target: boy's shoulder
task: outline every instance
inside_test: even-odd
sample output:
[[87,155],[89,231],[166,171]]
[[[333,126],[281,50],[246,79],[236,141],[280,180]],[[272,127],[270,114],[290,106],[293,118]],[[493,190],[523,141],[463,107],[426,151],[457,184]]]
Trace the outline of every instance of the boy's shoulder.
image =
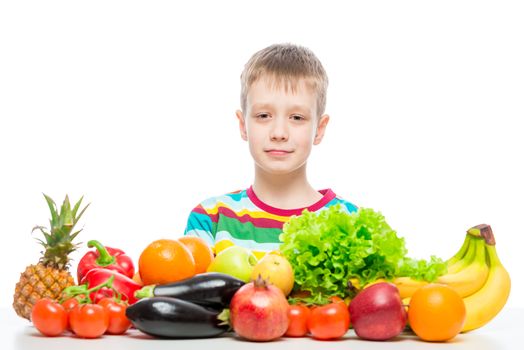
[[328,208],[334,205],[339,205],[349,213],[356,212],[359,208],[354,204],[344,199],[338,195],[335,194],[334,198],[325,205],[324,208]]
[[[279,214],[279,212],[272,212],[279,209],[272,208],[260,202],[260,201],[253,192],[250,196],[251,187],[246,189],[233,191],[217,196],[209,197],[201,202],[198,206],[200,209],[210,213],[216,214],[219,208],[226,207],[235,211],[239,211],[248,209],[255,210],[265,210],[275,214]],[[310,208],[314,211],[325,209],[338,204],[349,213],[357,211],[358,207],[352,203],[344,199],[329,189],[318,191],[324,195],[323,199]]]
[[219,205],[224,205],[237,207],[240,204],[247,204],[248,197],[246,189],[242,190],[238,190],[226,193],[221,195],[209,197],[201,202],[199,205],[200,206],[207,210],[215,208]]

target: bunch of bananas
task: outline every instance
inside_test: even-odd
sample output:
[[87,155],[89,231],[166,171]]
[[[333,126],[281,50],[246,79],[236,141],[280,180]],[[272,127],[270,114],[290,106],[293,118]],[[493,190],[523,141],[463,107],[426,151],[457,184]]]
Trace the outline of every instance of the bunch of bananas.
[[[448,273],[438,278],[435,283],[445,284],[452,288],[463,298],[466,308],[466,320],[462,332],[470,331],[483,326],[496,316],[504,306],[509,296],[511,285],[511,281],[508,273],[497,256],[494,237],[490,225],[480,224],[468,230],[463,245],[456,254],[447,261]],[[407,277],[399,277],[393,281],[399,289],[402,298],[410,298],[415,291],[429,282],[415,280]]]

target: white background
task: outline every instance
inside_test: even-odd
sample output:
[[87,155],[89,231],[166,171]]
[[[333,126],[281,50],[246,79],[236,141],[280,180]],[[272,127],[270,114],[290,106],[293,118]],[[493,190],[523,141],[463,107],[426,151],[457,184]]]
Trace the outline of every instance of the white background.
[[[308,164],[310,182],[318,189],[332,187],[337,194],[360,206],[379,209],[406,242],[411,256],[425,258],[435,254],[446,259],[460,247],[467,228],[480,223],[492,224],[500,256],[514,280],[509,305],[524,307],[522,262],[524,191],[523,151],[524,83],[524,7],[520,1],[370,1],[352,2],[264,1],[196,1],[188,2],[36,1],[2,1],[0,7],[0,183],[1,251],[0,306],[10,306],[15,285],[26,265],[37,262],[40,248],[30,230],[35,224],[46,225],[49,215],[42,191],[61,202],[67,192],[74,201],[82,195],[91,204],[80,224],[82,243],[94,238],[125,250],[137,261],[142,248],[155,239],[181,237],[191,208],[207,197],[249,187],[253,178],[253,166],[246,143],[240,138],[234,113],[239,106],[239,76],[246,61],[256,51],[274,43],[292,42],[311,48],[323,62],[330,79],[327,111],[332,117],[323,143],[315,148]],[[74,254],[73,270],[86,247]]]

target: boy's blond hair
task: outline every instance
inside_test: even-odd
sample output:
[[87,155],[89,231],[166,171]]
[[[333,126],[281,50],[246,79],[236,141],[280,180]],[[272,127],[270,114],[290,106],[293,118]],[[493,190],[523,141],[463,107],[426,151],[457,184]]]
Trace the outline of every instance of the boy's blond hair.
[[248,91],[252,84],[263,76],[268,76],[273,80],[276,86],[284,84],[286,91],[289,87],[294,92],[299,79],[305,79],[307,84],[316,92],[317,98],[317,109],[318,117],[323,116],[326,105],[326,98],[328,82],[328,77],[321,63],[312,51],[304,47],[291,44],[275,44],[256,52],[245,65],[244,70],[241,75],[241,105],[242,111],[246,112],[246,103]]

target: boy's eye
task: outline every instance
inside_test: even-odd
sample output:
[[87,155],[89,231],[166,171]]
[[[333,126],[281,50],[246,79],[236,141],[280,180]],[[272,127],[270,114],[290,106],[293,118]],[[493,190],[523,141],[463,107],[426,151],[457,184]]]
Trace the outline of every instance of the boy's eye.
[[268,118],[269,116],[269,114],[265,113],[261,113],[257,115],[257,118],[264,119]]
[[291,118],[296,121],[300,121],[306,119],[303,116],[299,115],[292,115],[292,117]]

